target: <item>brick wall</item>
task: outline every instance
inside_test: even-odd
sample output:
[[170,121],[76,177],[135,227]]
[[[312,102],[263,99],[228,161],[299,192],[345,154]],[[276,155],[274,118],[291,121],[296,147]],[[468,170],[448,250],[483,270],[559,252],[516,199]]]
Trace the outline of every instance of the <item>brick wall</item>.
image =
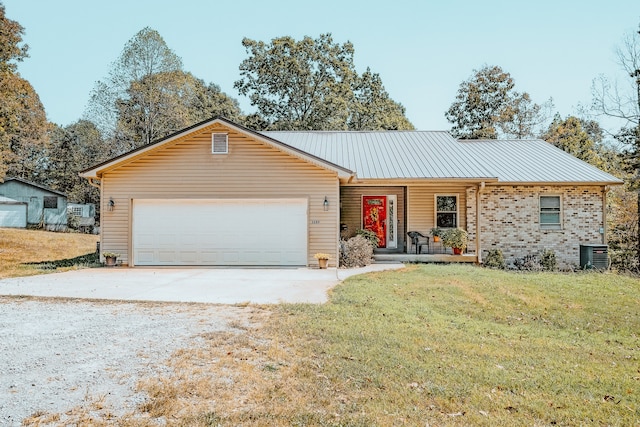
[[[603,188],[599,186],[487,186],[481,194],[481,214],[480,225],[481,245],[483,258],[489,249],[501,249],[508,264],[512,264],[516,258],[521,258],[527,255],[539,254],[543,249],[551,249],[555,251],[560,268],[567,268],[579,265],[579,245],[587,243],[602,243],[603,237],[599,230],[604,227],[603,208]],[[562,228],[558,230],[541,229],[539,218],[539,195],[561,195],[562,208]],[[467,227],[471,237],[475,240],[476,222],[475,203],[476,189],[469,189],[467,193]],[[475,249],[475,241],[470,241],[468,249]]]

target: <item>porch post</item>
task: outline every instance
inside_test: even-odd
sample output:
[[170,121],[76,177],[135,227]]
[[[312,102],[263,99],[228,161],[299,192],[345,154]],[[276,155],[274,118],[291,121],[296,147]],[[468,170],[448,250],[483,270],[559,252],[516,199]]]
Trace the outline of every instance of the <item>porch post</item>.
[[477,187],[476,196],[476,253],[478,265],[482,263],[481,232],[480,222],[481,218],[481,209],[480,211],[481,206],[480,197],[481,193],[485,188],[485,182],[481,182]]
[[609,190],[609,186],[604,186],[603,189],[602,204],[603,202],[602,211],[602,231],[601,236],[602,240],[602,244],[608,244],[608,239],[607,216],[607,198]]

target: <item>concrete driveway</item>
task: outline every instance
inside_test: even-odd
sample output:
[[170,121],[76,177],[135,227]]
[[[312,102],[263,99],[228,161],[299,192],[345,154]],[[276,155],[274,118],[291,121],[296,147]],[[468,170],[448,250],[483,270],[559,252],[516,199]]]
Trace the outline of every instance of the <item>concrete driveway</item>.
[[188,302],[231,304],[252,303],[256,304],[297,303],[323,303],[327,301],[327,292],[347,277],[368,272],[403,268],[404,264],[373,264],[364,268],[352,269],[311,269],[307,268],[267,269],[236,268],[232,269],[206,268],[126,268],[122,267],[89,269],[0,280],[0,295],[13,295],[139,301]]

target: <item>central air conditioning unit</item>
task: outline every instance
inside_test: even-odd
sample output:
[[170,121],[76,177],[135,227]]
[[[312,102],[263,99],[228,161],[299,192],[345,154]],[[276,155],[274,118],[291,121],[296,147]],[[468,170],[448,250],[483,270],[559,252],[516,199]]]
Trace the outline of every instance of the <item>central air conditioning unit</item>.
[[580,267],[583,269],[601,269],[603,270],[608,269],[609,265],[608,252],[608,246],[601,244],[586,244],[584,245],[580,245]]

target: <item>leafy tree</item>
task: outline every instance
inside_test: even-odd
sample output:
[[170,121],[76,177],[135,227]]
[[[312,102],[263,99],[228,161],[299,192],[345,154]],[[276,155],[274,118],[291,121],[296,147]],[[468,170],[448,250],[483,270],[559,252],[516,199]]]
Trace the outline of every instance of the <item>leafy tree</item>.
[[241,113],[237,102],[222,92],[218,86],[211,84],[207,85],[201,80],[182,70],[182,61],[166,44],[158,32],[147,27],[135,35],[126,45],[119,58],[115,61],[107,79],[97,83],[91,95],[89,106],[85,116],[95,123],[119,153],[151,142],[203,119],[220,114],[232,119],[238,119]]
[[17,22],[6,18],[4,5],[0,2],[0,71],[16,72],[17,66],[16,62],[19,62],[28,56],[28,45],[22,43],[22,35],[25,29]]
[[[602,131],[598,128],[596,135],[590,135],[588,131],[583,125],[583,121],[576,117],[570,116],[563,120],[558,113],[554,118],[547,131],[542,135],[542,139],[569,153],[578,158],[594,165],[598,165],[598,154],[596,148],[596,144],[602,140]],[[591,129],[596,129],[592,124]]]
[[607,217],[608,230],[607,237],[612,266],[621,271],[633,271],[637,272],[639,267],[637,255],[637,235],[638,213],[637,207],[638,203],[638,196],[636,192],[628,191],[623,187],[613,187],[608,194]]
[[[97,82],[90,96],[86,117],[98,125],[105,135],[113,138],[118,132],[119,118],[123,103],[136,104],[131,99],[131,94],[137,89],[137,85],[141,85],[148,91],[160,90],[163,80],[153,77],[154,75],[182,71],[182,61],[166,44],[158,32],[146,26],[132,38],[128,41],[118,59],[114,62],[106,80]],[[141,106],[142,113],[148,115],[141,120],[147,123],[147,127],[153,127],[152,113],[145,111],[146,106]]]
[[545,119],[542,106],[533,103],[527,93],[519,93],[514,90],[515,84],[513,78],[498,66],[485,66],[479,70],[474,70],[474,75],[460,85],[456,98],[445,115],[448,121],[453,124],[451,132],[456,137],[463,139],[495,139],[502,135],[506,137],[524,138],[534,136],[536,129]]
[[42,178],[39,174],[39,166],[42,160],[42,153],[47,141],[47,134],[48,124],[43,106],[37,94],[31,85],[16,72],[17,66],[16,62],[22,61],[27,55],[28,47],[22,41],[23,27],[15,21],[6,18],[4,5],[0,4],[0,182],[7,175],[16,176],[31,180],[38,181]]
[[213,83],[206,84],[203,80],[191,76],[194,89],[193,97],[190,100],[189,109],[193,124],[216,116],[222,116],[232,121],[241,122],[244,120],[238,101],[224,93],[219,86]]
[[404,130],[413,129],[413,126],[405,116],[405,108],[391,99],[386,91],[378,74],[372,73],[368,67],[363,76],[358,77],[354,86],[354,102],[350,112],[349,125],[349,130]]
[[474,70],[475,75],[461,84],[456,95],[456,99],[444,116],[453,124],[452,133],[456,137],[468,139],[477,139],[484,138],[493,139],[497,138],[497,124],[510,119],[513,114],[507,109],[515,83],[512,77],[497,66],[486,66],[479,70]]
[[508,138],[522,139],[527,138],[536,137],[542,133],[542,126],[548,121],[549,113],[553,108],[553,101],[550,99],[542,105],[537,104],[532,101],[528,93],[521,93],[515,92],[512,100],[512,104],[507,107],[508,111],[505,117],[511,117],[511,120],[501,121],[498,125],[503,137]]
[[404,107],[390,99],[382,84],[380,77],[368,70],[361,76],[357,74],[353,61],[354,47],[350,42],[342,44],[334,43],[330,34],[324,34],[315,39],[306,36],[299,42],[288,36],[273,39],[270,44],[245,38],[242,43],[249,55],[240,65],[241,79],[234,84],[241,95],[249,96],[251,104],[257,107],[259,117],[249,118],[252,124],[266,124],[265,128],[281,130],[396,129],[412,129],[413,127],[404,116]]
[[111,157],[114,153],[107,149],[110,145],[104,143],[100,132],[92,122],[85,120],[80,120],[75,123],[65,127],[53,126],[51,132],[51,142],[46,154],[46,160],[47,184],[52,188],[67,194],[70,201],[80,203],[94,203],[99,206],[99,193],[96,188],[91,186],[86,179],[81,178],[78,174],[80,171]]

